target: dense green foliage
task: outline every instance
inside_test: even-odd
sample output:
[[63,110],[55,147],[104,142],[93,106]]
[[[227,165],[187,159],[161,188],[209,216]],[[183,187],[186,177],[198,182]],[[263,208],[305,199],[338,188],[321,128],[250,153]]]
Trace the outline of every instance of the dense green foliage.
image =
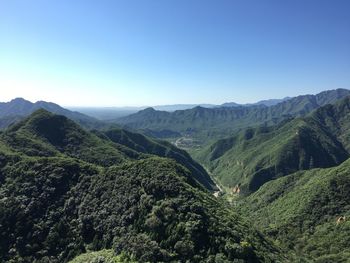
[[307,95],[295,97],[270,107],[263,105],[228,107],[210,108],[196,107],[192,109],[174,111],[176,112],[157,111],[152,108],[149,108],[132,115],[116,120],[116,122],[129,128],[140,130],[146,129],[156,131],[153,133],[162,135],[164,131],[172,136],[179,133],[183,135],[189,135],[201,140],[203,144],[206,144],[208,139],[217,139],[229,135],[234,131],[254,125],[264,124],[269,125],[276,124],[285,119],[292,116],[302,116],[321,106],[331,103],[350,94],[349,90],[338,89],[336,90],[326,91],[316,95]]
[[[240,262],[274,262],[280,259],[279,251],[235,212],[226,207],[226,204],[216,198],[197,181],[192,165],[180,164],[175,161],[176,149],[165,143],[144,140],[143,136],[115,130],[110,132],[93,134],[84,130],[66,118],[41,110],[34,113],[27,119],[0,134],[0,260],[7,262],[66,262],[83,253],[111,248],[116,255],[123,255],[127,258],[132,257],[141,262],[174,261],[205,262],[224,262],[236,260]],[[166,151],[161,154],[175,159],[155,157],[156,153]],[[182,158],[187,158],[183,151],[178,151]]]
[[[288,249],[293,250],[297,258],[313,260],[311,262],[347,262],[350,257],[350,219],[350,159],[337,167],[324,169],[313,169],[309,171],[299,172],[267,183],[261,187],[258,191],[243,199],[240,204],[241,212],[249,216],[257,227],[261,229],[265,234],[277,240],[277,242]],[[337,219],[341,216],[346,216],[347,220],[337,224]]]
[[177,148],[166,142],[150,140],[144,136],[117,129],[113,129],[102,133],[97,131],[92,133],[85,130],[72,121],[63,116],[55,115],[44,110],[39,110],[32,114],[30,118],[12,126],[3,134],[2,138],[4,142],[12,147],[21,151],[30,156],[58,156],[67,155],[91,163],[104,166],[121,163],[126,160],[143,159],[153,155],[172,158],[176,160],[193,172],[193,176],[208,189],[214,189],[214,183],[202,167],[197,163],[185,152]]
[[318,167],[330,167],[341,163],[349,157],[350,141],[350,98],[348,97],[333,105],[327,105],[318,109],[307,117],[290,120],[275,126],[267,127],[249,128],[236,134],[235,136],[220,140],[197,153],[196,158],[208,167],[211,172],[220,180],[222,184],[229,187],[239,186],[244,193],[255,191],[267,181],[301,170],[305,170]]

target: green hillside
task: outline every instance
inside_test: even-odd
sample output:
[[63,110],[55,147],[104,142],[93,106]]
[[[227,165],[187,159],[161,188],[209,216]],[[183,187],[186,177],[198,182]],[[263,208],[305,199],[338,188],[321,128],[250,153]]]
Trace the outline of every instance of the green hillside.
[[12,126],[4,132],[2,138],[4,142],[12,147],[21,151],[31,156],[58,156],[67,155],[71,157],[75,157],[85,161],[90,162],[95,164],[106,165],[116,164],[128,159],[140,157],[140,154],[120,145],[114,144],[108,141],[104,141],[82,128],[66,117],[59,115],[55,115],[42,109],[35,112],[28,118],[19,123]]
[[[121,163],[127,160],[143,159],[153,155],[172,158],[179,161],[184,166],[192,171],[195,178],[207,188],[211,190],[215,188],[215,185],[203,168],[197,163],[185,152],[165,142],[149,140],[144,136],[116,129],[106,131],[105,134],[95,131],[94,133],[87,131],[72,121],[63,116],[55,115],[44,110],[38,110],[28,118],[19,123],[12,126],[2,134],[2,141],[13,148],[21,151],[30,156],[63,156],[65,155],[98,165],[105,166]],[[133,138],[140,145],[144,145],[143,149],[130,143],[131,139],[129,140],[123,139],[117,140],[117,133],[122,134],[128,134],[129,138]]]
[[141,153],[157,155],[158,156],[170,158],[175,160],[189,169],[198,181],[209,189],[213,189],[214,187],[213,182],[210,178],[207,173],[202,166],[195,162],[187,152],[176,147],[172,144],[166,141],[164,141],[148,138],[140,134],[131,132],[126,130],[118,129],[111,129],[103,133],[112,141],[116,143],[121,144],[136,151]]
[[341,163],[349,157],[350,141],[350,98],[348,97],[333,105],[327,105],[320,108],[307,117],[290,120],[275,126],[267,127],[249,128],[236,134],[235,136],[220,140],[195,154],[196,159],[207,166],[212,173],[218,178],[223,185],[230,187],[238,186],[242,192],[247,193],[255,191],[267,181],[301,170],[305,170],[318,167],[330,167]]
[[[97,135],[84,130],[66,118],[41,110],[33,113],[30,117],[0,134],[0,259],[5,262],[65,262],[87,252],[111,249],[118,260],[122,254],[123,260],[135,259],[140,262],[178,261],[183,262],[225,262],[229,261],[246,262],[285,262],[278,249],[253,228],[233,210],[229,209],[224,202],[216,198],[198,182],[194,172],[174,160],[155,156],[156,152],[165,147],[162,143],[153,147],[153,141],[142,142],[146,138],[127,133],[128,142],[115,136],[116,131],[106,132],[113,140],[102,134]],[[169,146],[168,151],[177,150]]]
[[[293,250],[298,258],[312,260],[309,262],[349,262],[350,254],[350,219],[350,159],[337,167],[324,169],[313,169],[309,171],[299,172],[267,183],[261,187],[258,191],[243,199],[240,204],[241,213],[250,217],[256,226],[260,229],[267,235],[274,239],[281,245],[288,249]],[[347,220],[337,224],[337,219],[341,216],[346,216]]]

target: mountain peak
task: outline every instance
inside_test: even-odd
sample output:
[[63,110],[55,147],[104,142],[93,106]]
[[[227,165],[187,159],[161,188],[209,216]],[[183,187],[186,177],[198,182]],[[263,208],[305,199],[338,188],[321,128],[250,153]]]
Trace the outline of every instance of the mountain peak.
[[70,120],[66,117],[62,115],[57,115],[50,112],[44,109],[38,109],[21,122],[14,126],[10,128],[10,131],[24,130],[34,134],[39,137],[44,138],[48,141],[53,145],[57,145],[61,146],[68,142],[67,138],[71,135],[81,134],[85,133],[77,124]]
[[143,110],[141,111],[146,112],[152,112],[157,111],[152,107],[148,107]]
[[54,116],[56,115],[52,113],[45,109],[41,108],[40,108],[36,110],[27,117],[27,120],[31,120],[35,119],[40,118],[40,119],[49,118],[53,116]]
[[28,101],[21,97],[18,97],[13,99],[9,102],[21,102],[25,101],[28,102]]
[[7,103],[12,104],[26,104],[30,105],[33,103],[29,101],[24,99],[24,98],[19,97],[17,98],[12,99],[10,102]]
[[195,110],[201,110],[206,109],[206,108],[199,105],[193,108]]

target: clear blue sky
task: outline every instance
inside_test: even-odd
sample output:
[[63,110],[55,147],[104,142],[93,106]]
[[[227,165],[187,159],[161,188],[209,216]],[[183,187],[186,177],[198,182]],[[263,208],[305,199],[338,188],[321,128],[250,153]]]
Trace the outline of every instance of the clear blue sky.
[[150,105],[178,103],[220,103],[231,101],[242,103],[272,98],[319,92],[326,89],[341,88],[350,88],[350,1],[346,0],[148,0],[94,0],[21,0],[0,0],[0,101],[7,101],[14,97],[24,97],[30,100],[47,100],[70,106],[105,106]]

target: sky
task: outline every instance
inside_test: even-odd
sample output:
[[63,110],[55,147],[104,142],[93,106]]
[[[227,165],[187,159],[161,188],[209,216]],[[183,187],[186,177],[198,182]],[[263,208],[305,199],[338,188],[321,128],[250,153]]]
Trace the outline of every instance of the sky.
[[0,0],[0,101],[8,101],[16,97],[22,97],[32,101],[43,100],[55,102],[65,106],[135,106],[183,103],[219,103],[230,102],[247,103],[270,98],[280,98],[304,94],[314,94],[327,89],[350,88],[350,1],[346,0],[127,0],[10,0]]

